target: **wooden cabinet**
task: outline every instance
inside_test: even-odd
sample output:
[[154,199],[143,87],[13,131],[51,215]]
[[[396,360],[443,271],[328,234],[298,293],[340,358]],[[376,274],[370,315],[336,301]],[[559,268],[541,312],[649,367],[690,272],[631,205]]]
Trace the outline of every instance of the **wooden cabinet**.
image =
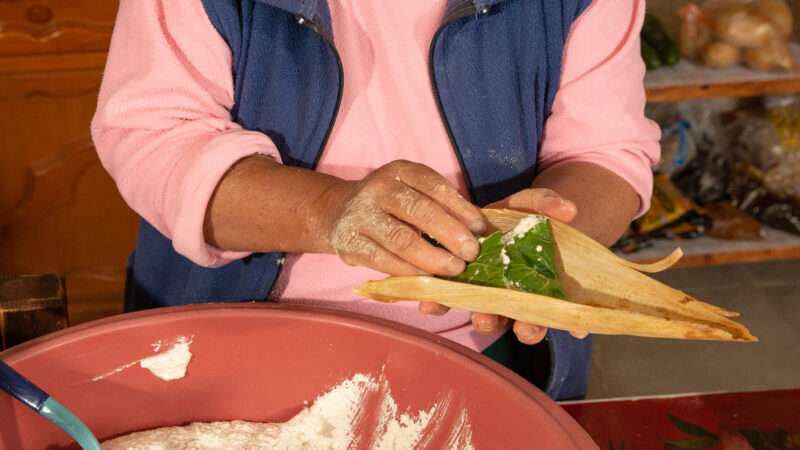
[[90,139],[89,126],[94,110],[117,5],[113,0],[0,0],[0,274],[58,272],[64,274],[72,324],[115,313],[121,310],[126,260],[135,242],[137,217],[124,203],[111,179],[99,163]]
[[119,2],[112,0],[0,0],[0,56],[17,56],[46,55],[58,53],[97,52],[105,52],[108,47],[109,38],[117,8]]

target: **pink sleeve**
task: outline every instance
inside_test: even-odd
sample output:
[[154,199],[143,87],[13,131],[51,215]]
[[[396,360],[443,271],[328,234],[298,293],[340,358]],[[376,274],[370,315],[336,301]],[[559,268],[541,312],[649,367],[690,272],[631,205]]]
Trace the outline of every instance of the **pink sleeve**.
[[637,191],[641,201],[640,215],[649,209],[653,183],[651,166],[657,162],[660,155],[660,131],[657,125],[644,116],[646,97],[643,83],[645,67],[641,57],[639,35],[645,12],[645,0],[620,1],[608,0],[595,0],[575,22],[566,43],[560,88],[555,97],[551,116],[547,120],[540,158],[540,168],[544,169],[567,162],[579,161],[593,163],[608,169],[625,179]]
[[248,254],[221,251],[204,243],[203,224],[207,205],[215,188],[227,170],[238,160],[253,154],[267,154],[280,161],[276,147],[265,134],[244,130],[230,119],[230,111],[233,101],[233,88],[230,50],[209,21],[200,0],[121,0],[97,110],[92,125],[92,134],[101,162],[115,180],[122,195],[132,208],[173,242],[175,250],[199,265],[216,267]]

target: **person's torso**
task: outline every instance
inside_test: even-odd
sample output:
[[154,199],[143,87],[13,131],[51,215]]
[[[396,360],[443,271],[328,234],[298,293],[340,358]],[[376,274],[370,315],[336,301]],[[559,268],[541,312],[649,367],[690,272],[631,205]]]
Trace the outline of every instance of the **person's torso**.
[[[590,0],[507,0],[410,2],[331,2],[284,0],[202,0],[210,19],[231,48],[235,91],[233,118],[246,129],[264,132],[276,145],[284,163],[356,178],[393,159],[406,158],[430,165],[458,184],[464,185],[475,203],[483,205],[529,186],[533,178],[544,125],[559,83],[563,48],[570,26]],[[192,303],[213,300],[248,300],[268,297],[281,270],[281,254],[256,254],[218,269],[200,268],[174,252],[168,240],[144,224],[132,266],[142,295],[159,297],[142,302],[148,305]],[[446,329],[464,318],[439,323],[435,328]],[[378,275],[361,271],[354,280]],[[315,297],[323,298],[328,294],[317,288]]]
[[[388,2],[349,0],[332,0],[330,4],[336,45],[343,65],[344,85],[340,108],[328,142],[316,168],[320,172],[351,180],[361,179],[374,170],[392,161],[402,159],[424,164],[443,175],[467,196],[466,188],[458,161],[437,108],[428,70],[428,53],[429,45],[445,12],[446,0],[412,0],[404,2]],[[379,304],[358,298],[352,291],[354,287],[372,279],[380,279],[385,275],[367,268],[345,265],[336,255],[316,254],[290,254],[273,295],[279,301],[319,305],[366,313],[396,320],[400,316],[405,323],[437,333],[468,325],[470,321],[469,313],[453,311],[441,317],[419,315],[414,303],[389,305]]]

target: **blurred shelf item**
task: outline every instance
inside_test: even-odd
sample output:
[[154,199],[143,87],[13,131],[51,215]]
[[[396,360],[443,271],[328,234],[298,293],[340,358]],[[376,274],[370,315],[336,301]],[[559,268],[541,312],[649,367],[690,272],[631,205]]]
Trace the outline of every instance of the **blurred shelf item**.
[[[741,66],[735,66],[723,69],[710,68],[685,60],[674,66],[661,68],[648,72],[645,79],[648,100],[652,102],[669,102],[694,99],[725,97],[741,97],[774,94],[785,94],[800,93],[800,68],[796,68],[791,71],[757,71]],[[800,43],[791,46],[796,61],[800,61]]]
[[685,256],[673,267],[693,267],[744,262],[751,262],[800,258],[800,236],[765,227],[765,239],[758,241],[727,241],[706,237],[680,241],[657,241],[654,246],[628,255],[620,254],[624,258],[638,262],[646,262],[658,260],[668,254],[676,247],[681,247]]
[[64,279],[59,273],[15,276],[0,275],[0,351],[40,336],[66,328],[68,324],[67,315],[67,301],[64,283]]

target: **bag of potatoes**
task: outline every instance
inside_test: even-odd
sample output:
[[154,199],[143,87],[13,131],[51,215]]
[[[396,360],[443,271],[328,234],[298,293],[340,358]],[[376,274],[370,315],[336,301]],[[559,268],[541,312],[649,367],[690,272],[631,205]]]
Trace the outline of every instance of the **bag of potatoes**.
[[790,9],[784,0],[706,0],[701,7],[695,4],[686,5],[677,12],[682,16],[681,40],[681,48],[685,57],[697,60],[711,67],[726,67],[741,63],[755,69],[766,70],[778,68],[788,70],[794,66],[794,61],[788,46],[788,39],[793,31],[794,19]]

